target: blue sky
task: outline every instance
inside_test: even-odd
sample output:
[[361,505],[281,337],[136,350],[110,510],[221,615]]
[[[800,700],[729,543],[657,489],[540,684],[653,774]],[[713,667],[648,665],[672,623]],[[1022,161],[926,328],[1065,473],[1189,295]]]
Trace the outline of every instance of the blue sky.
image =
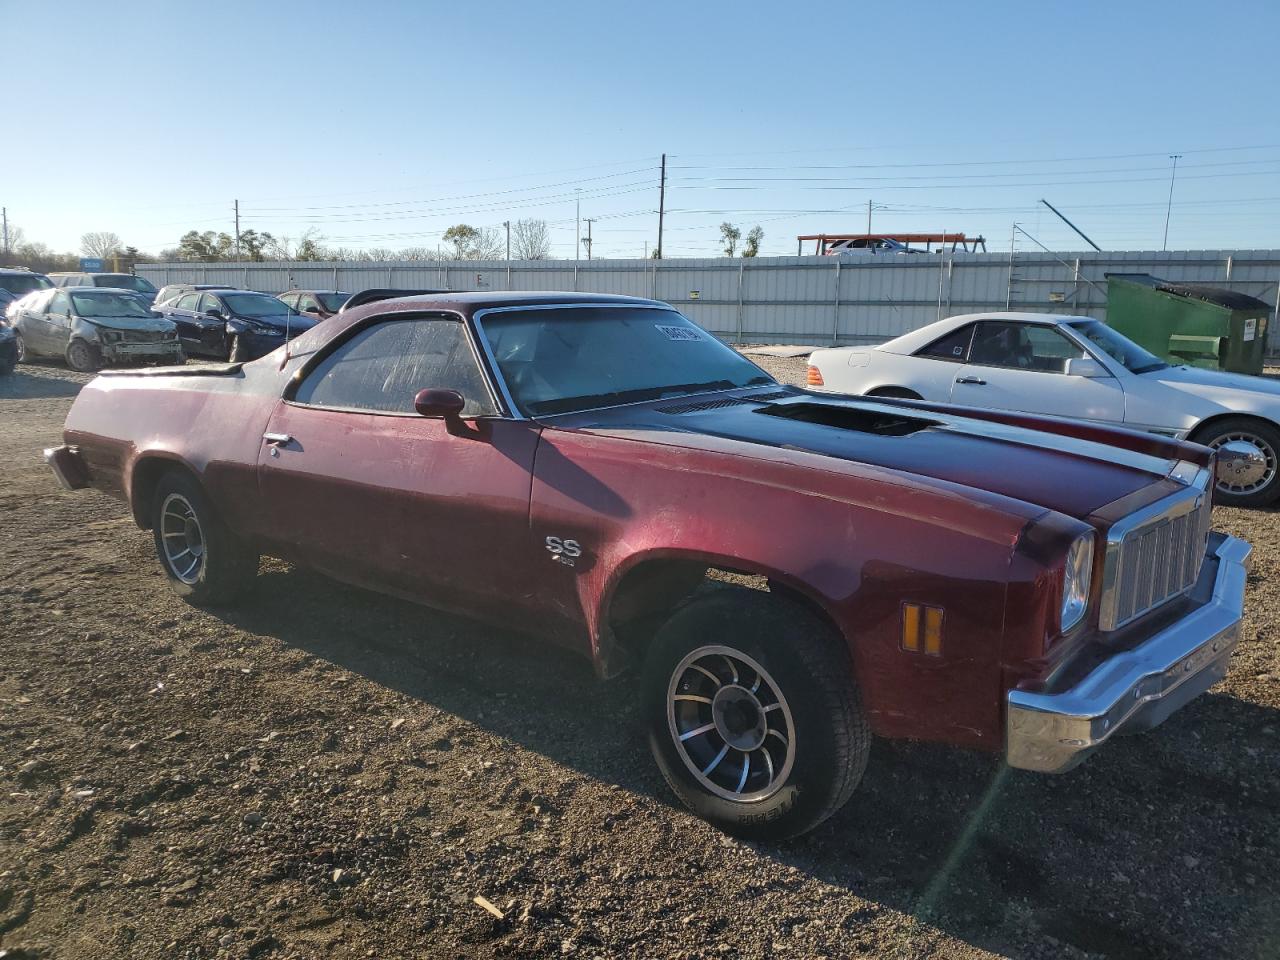
[[1280,5],[1274,2],[874,3],[504,3],[274,2],[58,3],[54,26],[48,3],[2,0],[9,114],[26,118],[8,129],[0,156],[0,201],[28,238],[75,250],[84,231],[109,229],[145,251],[173,245],[186,229],[231,230],[231,200],[241,200],[242,225],[294,237],[311,228],[332,244],[359,247],[433,246],[452,222],[494,227],[506,219],[541,217],[551,224],[555,256],[574,256],[574,197],[594,223],[595,256],[639,256],[655,242],[659,153],[668,153],[667,256],[715,255],[720,221],[765,229],[764,254],[795,253],[797,233],[862,231],[870,199],[875,230],[964,230],[1006,250],[1013,221],[1055,251],[1084,246],[1037,201],[1045,196],[1106,249],[1160,249],[1171,153],[1181,153],[1168,243],[1171,248],[1280,247],[1280,124],[1275,105]]

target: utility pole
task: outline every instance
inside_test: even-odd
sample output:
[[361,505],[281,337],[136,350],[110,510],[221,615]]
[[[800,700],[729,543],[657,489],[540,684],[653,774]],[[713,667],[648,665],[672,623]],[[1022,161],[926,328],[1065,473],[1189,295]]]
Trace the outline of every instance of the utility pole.
[[502,223],[506,230],[506,259],[509,263],[511,259],[511,244],[510,221],[507,220]]
[[240,220],[238,199],[233,201],[234,205],[234,212],[235,224],[234,228],[235,234],[235,252],[238,259],[240,255]]
[[658,237],[656,253],[656,259],[662,259],[662,251],[665,203],[666,157],[664,152],[661,157],[659,219],[658,224]]
[[587,218],[585,222],[587,226],[587,235],[585,239],[588,261],[592,260],[592,225],[595,218]]
[[6,258],[8,257],[10,251],[8,226],[7,221],[7,208],[0,208],[0,214],[3,220],[3,247]]
[[1175,179],[1177,162],[1183,155],[1169,155],[1172,162],[1171,176],[1164,231],[1164,235],[1162,245],[1162,250],[1167,250],[1167,241],[1171,210],[1172,199]]
[[575,188],[576,195],[575,206],[575,260],[581,260],[581,228],[580,205],[580,198],[581,188]]
[[867,234],[869,238],[871,233],[872,217],[872,209],[873,207],[872,200],[869,199],[867,205]]

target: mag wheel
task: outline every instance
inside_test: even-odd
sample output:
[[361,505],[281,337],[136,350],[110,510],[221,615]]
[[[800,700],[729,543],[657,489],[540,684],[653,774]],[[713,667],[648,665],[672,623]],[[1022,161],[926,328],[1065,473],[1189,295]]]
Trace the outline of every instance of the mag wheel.
[[72,370],[79,372],[91,372],[97,369],[100,364],[97,350],[88,343],[79,339],[73,339],[69,344],[66,350],[65,358],[68,365]]
[[760,839],[790,837],[811,829],[843,806],[861,778],[869,754],[870,737],[844,641],[807,608],[759,591],[729,588],[698,598],[680,609],[658,632],[646,662],[643,696],[652,752],[666,780],[683,803],[696,813],[729,832]]
[[1280,494],[1280,430],[1268,422],[1246,417],[1234,417],[1221,420],[1196,433],[1192,439],[1219,452],[1219,472],[1215,479],[1215,501],[1224,506],[1259,506],[1269,504]]
[[221,521],[198,483],[187,474],[173,471],[161,478],[155,493],[152,514],[152,525],[157,555],[172,590],[179,596],[197,605],[223,603],[232,600],[256,574],[258,559]]

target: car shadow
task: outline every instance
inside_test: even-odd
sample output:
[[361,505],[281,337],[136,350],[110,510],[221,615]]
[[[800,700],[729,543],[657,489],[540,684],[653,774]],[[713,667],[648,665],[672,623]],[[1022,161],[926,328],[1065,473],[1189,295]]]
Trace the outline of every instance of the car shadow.
[[0,400],[9,399],[34,399],[76,396],[84,385],[65,377],[66,372],[56,368],[24,363],[17,366],[11,374],[0,376]]
[[[980,948],[1019,958],[1085,954],[1133,958],[1197,956],[1263,956],[1280,938],[1280,833],[1274,829],[1274,811],[1280,803],[1280,711],[1212,692],[1148,735],[1119,739],[1068,775],[1047,777],[1010,769],[993,757],[926,744],[875,742],[865,779],[846,807],[812,833],[787,843],[749,843],[755,853]],[[253,598],[218,615],[248,632],[269,635],[402,694],[439,708],[581,773],[677,808],[649,757],[631,677],[600,683],[584,659],[538,640],[367,592],[275,563],[261,575]],[[851,937],[863,921],[856,910],[846,920]]]

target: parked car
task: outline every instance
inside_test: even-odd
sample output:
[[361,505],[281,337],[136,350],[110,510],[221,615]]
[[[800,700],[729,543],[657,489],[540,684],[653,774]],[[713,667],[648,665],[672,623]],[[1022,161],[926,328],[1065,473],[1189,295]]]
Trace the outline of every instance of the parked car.
[[240,289],[230,285],[220,284],[169,284],[161,288],[157,294],[155,301],[157,306],[168,302],[177,298],[183,294],[194,291],[215,290],[229,290]]
[[33,292],[50,288],[54,285],[44,274],[36,273],[23,268],[0,268],[0,311],[6,309],[9,304]]
[[992,313],[955,316],[934,323],[878,346],[817,350],[810,356],[808,382],[812,387],[834,392],[946,402],[970,406],[1070,417],[1185,439],[1230,453],[1231,469],[1221,472],[1217,481],[1217,502],[1241,506],[1261,506],[1280,498],[1280,381],[1186,366],[1170,366],[1098,320],[1087,317],[1032,313]]
[[210,356],[234,362],[242,362],[260,357],[314,326],[317,320],[302,315],[270,294],[249,291],[214,289],[189,292],[159,305],[157,309],[176,324],[185,350],[188,354]]
[[8,307],[6,319],[16,334],[17,356],[22,360],[36,356],[62,357],[74,371],[92,371],[105,364],[147,361],[181,364],[184,360],[174,325],[151,310],[146,298],[132,291],[96,288],[51,289],[29,294]]
[[18,351],[17,338],[14,331],[8,324],[6,318],[0,317],[0,376],[13,373],[18,361]]
[[279,295],[278,299],[305,315],[318,319],[326,319],[336,314],[351,296],[349,292],[316,290],[292,290]]
[[[1248,544],[1210,530],[1212,452],[1202,446],[1100,426],[1017,414],[824,396],[784,386],[668,306],[654,301],[589,294],[460,293],[382,301],[347,310],[302,335],[290,357],[202,370],[103,375],[81,390],[48,462],[67,488],[95,487],[126,499],[139,526],[152,530],[161,568],[172,590],[194,604],[231,603],[267,553],[351,583],[549,637],[590,657],[602,677],[643,662],[640,704],[657,764],[680,799],[711,822],[752,837],[796,835],[843,805],[863,775],[872,735],[949,743],[1002,752],[1011,766],[1051,773],[1069,768],[1117,734],[1150,728],[1225,676],[1242,615]],[[704,584],[708,569],[744,574],[742,585]]]
[[88,286],[130,290],[148,298],[149,302],[155,302],[158,292],[156,287],[146,278],[127,273],[95,273],[73,272],[56,272],[48,275],[55,286],[60,288]]

